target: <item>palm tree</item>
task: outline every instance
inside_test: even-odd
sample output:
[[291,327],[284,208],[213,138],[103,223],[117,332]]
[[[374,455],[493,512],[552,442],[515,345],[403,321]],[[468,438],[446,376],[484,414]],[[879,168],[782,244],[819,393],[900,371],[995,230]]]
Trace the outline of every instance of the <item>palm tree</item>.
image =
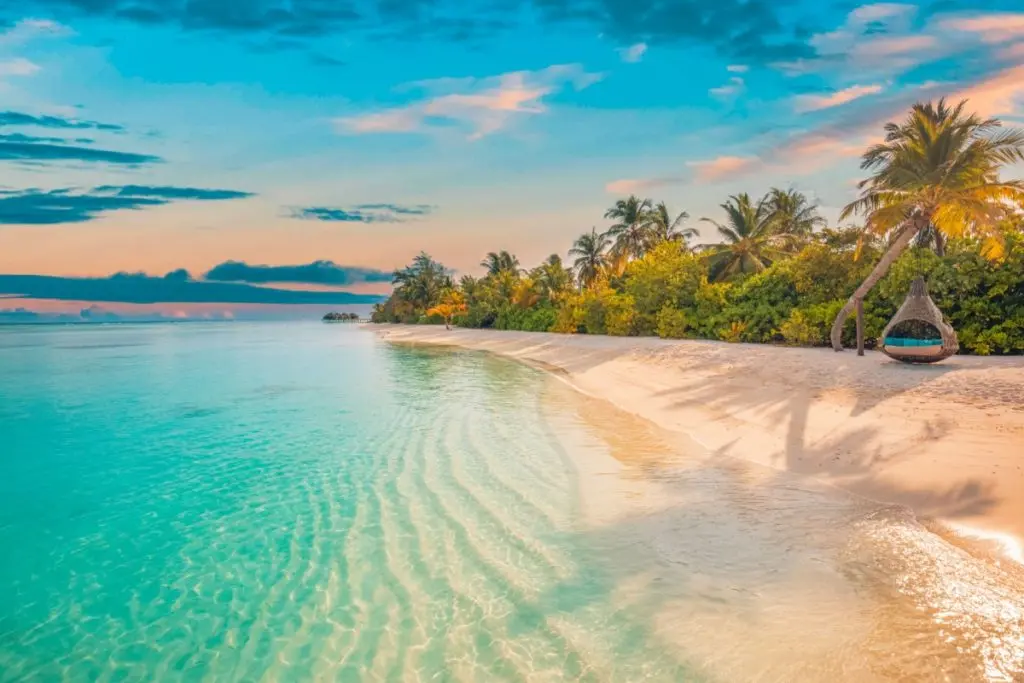
[[553,253],[546,261],[530,272],[530,277],[543,297],[550,301],[556,298],[570,287],[572,283],[572,273],[564,267],[561,257]]
[[588,288],[592,286],[608,263],[607,251],[612,242],[605,233],[597,233],[596,228],[592,228],[591,232],[583,234],[575,240],[573,246],[569,251],[570,257],[575,257],[572,268],[582,288]]
[[435,304],[443,291],[453,286],[452,278],[442,264],[435,261],[424,252],[416,256],[411,264],[405,268],[394,272],[392,281],[395,288],[394,292],[397,298],[410,304],[414,307],[425,309]]
[[812,204],[804,194],[794,189],[784,190],[777,188],[772,188],[769,193],[768,198],[769,207],[780,231],[795,236],[809,236],[817,228],[824,228],[827,221],[820,215],[816,204]]
[[493,276],[505,271],[518,273],[520,264],[518,258],[507,251],[503,250],[499,252],[489,252],[485,258],[480,264],[487,269],[487,275]]
[[689,218],[689,214],[684,210],[672,218],[665,202],[661,202],[652,209],[650,216],[651,242],[648,246],[652,247],[661,242],[668,241],[680,241],[684,243],[693,238],[699,236],[699,231],[694,228],[684,228],[680,226]]
[[613,240],[612,253],[614,257],[626,260],[643,256],[650,241],[650,232],[652,203],[650,199],[642,199],[632,194],[626,199],[617,201],[615,205],[605,213],[605,218],[616,221],[605,234]]
[[724,225],[708,218],[700,219],[715,226],[724,241],[705,248],[710,252],[709,271],[713,279],[724,280],[739,274],[760,272],[785,252],[785,245],[790,235],[780,231],[774,217],[769,195],[754,204],[747,193],[737,195],[732,195],[725,204],[720,205],[727,215],[727,221]]
[[984,254],[998,256],[1001,250],[998,223],[1015,209],[1024,205],[1024,184],[1020,181],[1001,181],[997,174],[1002,165],[1024,161],[1024,132],[1012,130],[998,131],[1001,121],[965,114],[966,100],[951,108],[942,98],[938,103],[915,104],[903,123],[886,123],[886,141],[872,147],[863,155],[861,169],[876,171],[859,184],[860,196],[842,210],[841,219],[860,212],[866,216],[866,233],[890,237],[889,247],[873,270],[855,291],[835,320],[831,333],[831,342],[836,351],[842,350],[841,336],[844,322],[916,236],[930,226],[947,238],[971,234],[984,239]]

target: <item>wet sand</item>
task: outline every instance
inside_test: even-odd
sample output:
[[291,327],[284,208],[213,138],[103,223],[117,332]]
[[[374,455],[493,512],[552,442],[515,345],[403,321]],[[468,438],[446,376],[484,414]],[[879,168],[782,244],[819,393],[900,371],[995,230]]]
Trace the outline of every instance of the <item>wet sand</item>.
[[802,349],[708,342],[472,330],[419,326],[370,326],[391,341],[457,346],[496,353],[546,368],[577,389],[670,430],[684,433],[716,456],[726,456],[805,475],[876,501],[906,506],[924,523],[941,522],[945,532],[988,538],[997,562],[1010,556],[1022,562],[1020,539],[1024,537],[1024,358],[955,357],[935,366],[912,366],[895,362],[874,351],[861,358],[851,351],[837,354],[828,349]]

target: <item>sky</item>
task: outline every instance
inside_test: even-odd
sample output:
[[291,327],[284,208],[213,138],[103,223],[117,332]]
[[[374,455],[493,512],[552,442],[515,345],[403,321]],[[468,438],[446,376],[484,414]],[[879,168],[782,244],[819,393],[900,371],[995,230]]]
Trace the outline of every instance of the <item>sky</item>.
[[389,273],[423,249],[458,273],[476,273],[485,253],[506,248],[528,265],[568,249],[579,234],[605,226],[604,210],[631,192],[667,202],[671,210],[717,219],[729,194],[793,187],[808,193],[832,221],[855,193],[860,153],[915,101],[968,98],[970,110],[1024,125],[1024,9],[1018,0],[937,0],[868,4],[831,0],[205,0],[21,0],[0,7],[0,320],[36,315],[210,317],[300,314],[367,304],[389,288]]

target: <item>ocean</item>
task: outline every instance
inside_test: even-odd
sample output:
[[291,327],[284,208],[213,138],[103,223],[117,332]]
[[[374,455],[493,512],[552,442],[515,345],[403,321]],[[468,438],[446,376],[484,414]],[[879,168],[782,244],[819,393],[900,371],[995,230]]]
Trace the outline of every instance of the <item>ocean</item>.
[[577,393],[544,371],[480,353],[389,344],[357,326],[310,323],[198,323],[182,324],[0,327],[0,681],[940,681],[1013,681],[1024,675],[1024,605],[1018,585],[974,555],[920,525],[907,511],[859,499],[816,482],[703,453],[697,445]]

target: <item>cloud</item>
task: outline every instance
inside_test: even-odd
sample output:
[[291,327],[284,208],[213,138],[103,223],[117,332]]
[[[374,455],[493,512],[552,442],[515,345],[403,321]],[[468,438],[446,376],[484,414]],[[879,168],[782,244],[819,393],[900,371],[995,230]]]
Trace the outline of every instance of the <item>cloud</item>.
[[0,31],[0,45],[21,44],[37,37],[70,35],[71,31],[65,26],[54,21],[43,19],[34,19],[30,18],[18,21],[5,31]]
[[40,299],[64,301],[110,302],[139,304],[170,303],[294,304],[349,305],[375,303],[383,297],[338,291],[317,291],[287,290],[237,283],[203,282],[177,276],[176,271],[168,276],[152,276],[141,273],[118,273],[109,277],[91,278],[74,278],[36,275],[0,275],[0,295],[8,295],[23,299]]
[[[66,139],[57,137],[43,137],[28,135],[20,133],[12,133],[8,134],[0,134],[0,142],[38,143],[55,143],[60,144],[70,142]],[[80,138],[75,141],[85,144],[90,144],[92,140]]]
[[749,70],[749,66],[740,64],[727,65],[727,71],[734,73],[745,73]]
[[622,48],[618,50],[621,61],[629,63],[636,63],[641,61],[648,48],[646,43],[641,42],[632,45],[626,48]]
[[313,220],[329,222],[369,223],[393,223],[404,222],[411,217],[426,216],[433,212],[435,207],[427,205],[402,205],[386,203],[361,204],[350,207],[307,207],[293,209],[291,213],[293,217],[305,220]]
[[680,184],[687,180],[682,177],[657,177],[659,178],[639,179],[621,179],[610,182],[605,186],[605,190],[608,194],[618,195],[641,194],[662,187]]
[[811,52],[801,37],[801,21],[780,20],[780,5],[788,10],[788,4],[769,0],[512,0],[484,3],[450,3],[425,0],[366,0],[356,3],[328,0],[279,1],[249,0],[24,0],[17,4],[19,15],[37,10],[40,15],[73,16],[85,14],[95,18],[130,22],[150,26],[170,26],[191,31],[214,31],[247,39],[255,37],[297,41],[362,32],[371,36],[407,40],[438,39],[448,42],[486,39],[501,31],[510,31],[535,18],[546,24],[571,24],[604,33],[620,44],[705,44],[728,56],[757,63],[810,56]]
[[104,194],[111,194],[118,197],[147,198],[153,198],[170,201],[179,200],[206,201],[220,201],[253,197],[252,193],[231,190],[217,189],[190,188],[186,187],[125,185],[127,186],[103,186],[96,188],[94,192]]
[[580,91],[601,79],[601,75],[586,72],[579,64],[552,65],[539,71],[519,71],[486,78],[440,79],[411,84],[406,87],[430,91],[432,96],[406,105],[376,112],[336,119],[335,123],[339,130],[356,134],[425,132],[439,127],[455,125],[466,131],[470,140],[477,140],[503,129],[514,117],[547,112],[543,99],[570,86]]
[[392,279],[391,273],[375,269],[339,265],[331,261],[321,260],[309,264],[276,266],[262,265],[252,265],[239,261],[227,261],[216,266],[204,275],[206,281],[233,282],[244,282],[257,284],[278,283],[291,283],[342,286],[364,283],[390,283]]
[[730,78],[728,83],[724,85],[710,89],[709,92],[712,96],[720,98],[728,98],[737,95],[743,91],[745,87],[744,79],[737,76]]
[[0,61],[0,78],[12,76],[31,76],[37,73],[41,69],[38,65],[24,58],[16,58],[5,61]]
[[6,140],[0,140],[0,161],[74,161],[134,166],[157,163],[163,161],[160,157],[152,155],[124,152],[71,145],[36,142],[26,142]]
[[940,22],[940,26],[948,29],[975,34],[983,41],[989,43],[1002,43],[1017,39],[1024,38],[1024,13],[989,13],[981,15],[953,17]]
[[914,23],[918,9],[915,5],[892,3],[878,3],[859,7],[849,12],[843,24],[834,30],[817,33],[811,36],[809,43],[815,53],[813,57],[794,60],[779,60],[771,65],[791,76],[835,71],[862,76],[866,74],[896,74],[938,57],[952,49],[951,45],[942,43],[931,31],[923,29]]
[[966,87],[953,94],[949,99],[956,101],[963,99],[968,99],[968,108],[982,116],[995,116],[1018,115],[1024,113],[1024,64],[1002,70],[972,85]]
[[31,126],[54,129],[90,129],[113,132],[124,132],[124,127],[116,124],[107,123],[48,115],[34,115],[22,112],[4,111],[0,113],[0,126]]
[[694,168],[697,180],[704,182],[713,182],[727,178],[731,176],[748,172],[760,166],[762,162],[756,157],[720,156],[712,160],[690,162],[686,165]]
[[105,213],[116,211],[142,209],[147,207],[160,206],[179,200],[215,200],[236,199],[251,196],[247,193],[224,190],[209,190],[192,188],[124,186],[104,186],[88,191],[80,191],[71,189],[8,191],[0,190],[0,225],[48,225],[81,223],[93,220]]
[[882,92],[883,87],[877,84],[864,86],[856,85],[835,92],[829,95],[802,95],[796,97],[796,111],[801,112],[815,111],[839,106],[850,102],[862,97]]

